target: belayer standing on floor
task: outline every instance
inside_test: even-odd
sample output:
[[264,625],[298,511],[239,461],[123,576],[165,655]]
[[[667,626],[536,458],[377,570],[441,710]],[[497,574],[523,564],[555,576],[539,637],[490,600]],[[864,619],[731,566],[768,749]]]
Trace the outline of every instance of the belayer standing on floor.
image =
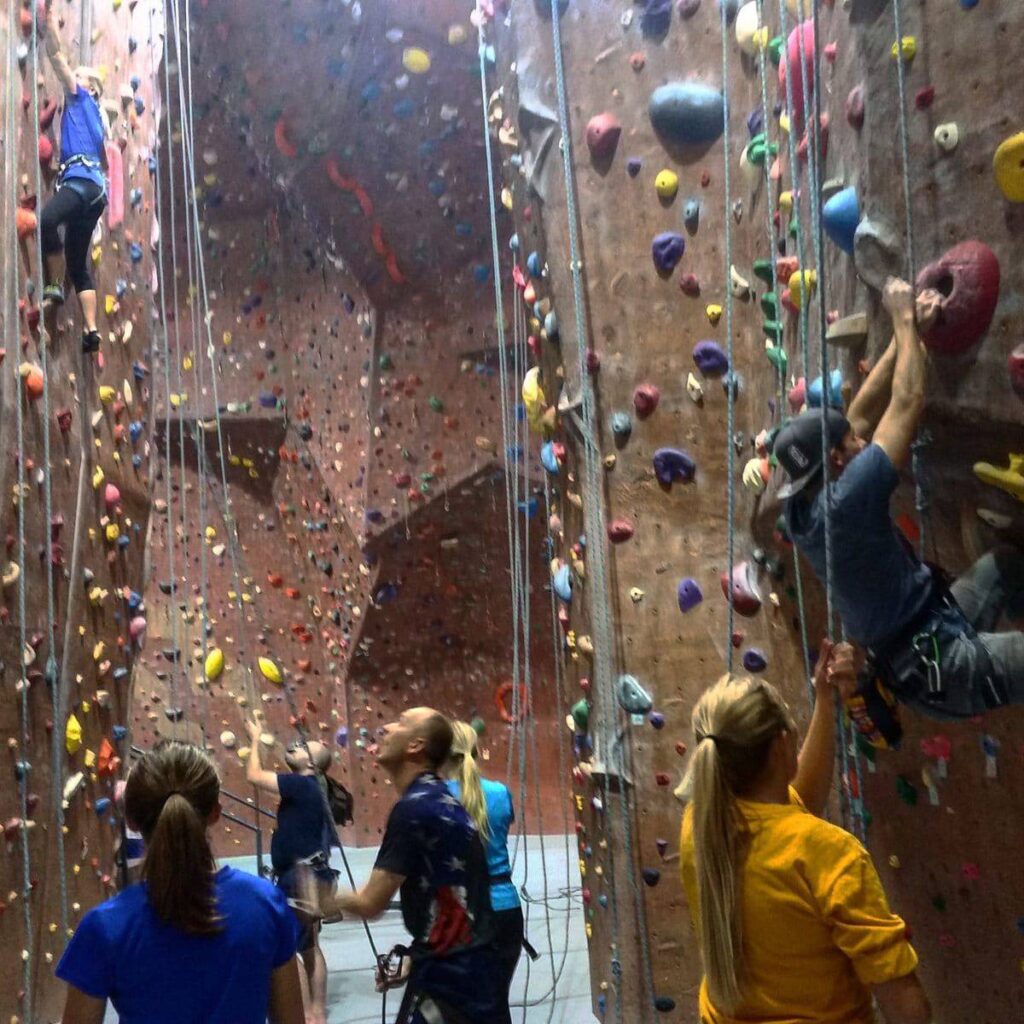
[[[402,974],[378,975],[378,986],[387,989],[406,980],[408,986],[395,1024],[479,1024],[507,1019],[507,1005],[502,1006],[504,991],[495,954],[486,856],[477,826],[462,804],[450,793],[440,773],[448,762],[454,734],[450,721],[435,709],[422,707],[405,710],[397,720],[383,727],[377,758],[400,795],[390,813],[376,863],[368,881],[359,891],[321,898],[319,908],[327,916],[339,911],[366,919],[380,916],[400,890],[403,921],[413,940],[391,952],[401,957]],[[309,902],[316,904],[316,888],[308,888]]]
[[[64,89],[64,102],[60,125],[60,164],[56,192],[42,209],[40,224],[45,274],[43,301],[51,305],[61,305],[65,301],[64,278],[69,277],[77,293],[83,320],[82,347],[85,354],[98,351],[101,341],[97,323],[97,294],[89,265],[90,245],[93,233],[106,204],[106,119],[99,105],[103,90],[102,80],[95,69],[84,66],[72,70],[62,48],[56,12],[51,0],[46,9],[46,51],[54,71]],[[63,243],[60,236],[61,227],[64,232]]]
[[797,1020],[824,1024],[875,1024],[872,999],[876,999],[888,1024],[930,1024],[929,1002],[916,976],[917,956],[907,940],[905,923],[890,910],[870,854],[852,834],[818,817],[828,802],[835,760],[836,689],[855,680],[853,648],[825,643],[814,673],[815,707],[802,748],[791,713],[775,688],[763,680],[725,676],[701,696],[692,713],[694,744],[679,795],[689,803],[682,824],[680,851],[682,877],[705,968],[699,999],[702,1024],[791,1024]]
[[[333,822],[329,817],[324,774],[330,763],[330,751],[318,741],[296,742],[287,748],[285,760],[290,772],[278,773],[262,768],[260,749],[262,730],[258,723],[247,722],[251,751],[247,763],[247,781],[261,790],[279,796],[276,827],[271,841],[271,860],[277,885],[294,905],[299,896],[300,870],[310,870],[319,886],[332,891],[338,875],[330,866],[330,848],[339,844]],[[327,964],[319,944],[320,919],[297,909],[296,914],[300,927],[299,952],[304,968],[301,979],[307,1024],[326,1024]]]
[[[940,294],[926,290],[916,300],[909,284],[889,278],[882,299],[893,320],[894,338],[856,395],[845,417],[838,409],[826,410],[828,465],[822,463],[821,410],[808,411],[785,424],[774,441],[773,452],[790,479],[778,494],[787,500],[785,512],[789,533],[822,582],[826,581],[826,500],[831,523],[832,585],[835,602],[849,637],[868,654],[858,693],[885,742],[893,746],[901,738],[898,722],[886,714],[886,702],[878,695],[877,680],[902,701],[936,718],[964,719],[1010,703],[1024,703],[1024,632],[994,632],[1004,612],[1024,617],[1024,551],[1008,545],[992,550],[948,587],[942,571],[921,562],[892,520],[889,502],[899,482],[899,469],[906,465],[925,404],[926,356],[914,319],[924,326],[939,314]],[[826,499],[825,470],[833,482]]]
[[493,916],[496,954],[499,962],[505,1013],[501,1020],[510,1020],[507,1009],[511,984],[523,949],[524,939],[524,918],[518,894],[511,880],[511,864],[508,851],[508,834],[515,817],[511,793],[505,784],[481,777],[477,761],[477,733],[471,725],[462,721],[452,723],[453,741],[446,771],[449,791],[460,801],[476,824],[485,846],[490,885],[490,899]]
[[55,972],[68,986],[62,1024],[103,1024],[108,1000],[116,1010],[120,1024],[266,1024],[302,1024],[303,1013],[296,953],[296,923],[283,894],[267,881],[226,866],[218,871],[206,832],[220,817],[220,781],[211,759],[196,746],[166,740],[147,753],[130,769],[123,804],[128,824],[146,840],[141,882],[88,911],[80,922]]

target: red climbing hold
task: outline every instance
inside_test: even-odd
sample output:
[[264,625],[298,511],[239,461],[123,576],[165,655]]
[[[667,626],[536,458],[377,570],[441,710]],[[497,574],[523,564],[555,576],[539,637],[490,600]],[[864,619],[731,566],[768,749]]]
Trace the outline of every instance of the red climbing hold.
[[593,159],[607,158],[613,154],[618,143],[622,129],[618,120],[612,113],[606,112],[593,116],[587,124],[586,133],[586,141]]
[[937,290],[942,296],[940,310],[933,324],[922,332],[923,342],[933,352],[941,355],[956,356],[969,351],[982,340],[990,325],[999,298],[1000,270],[998,259],[988,246],[976,239],[958,244],[919,273],[916,284],[918,293],[927,289]]
[[40,134],[38,141],[38,156],[41,167],[45,170],[49,169],[53,156],[54,150],[52,141],[46,134]]
[[935,98],[936,90],[934,84],[920,88],[915,95],[915,105],[918,110],[925,110],[931,107]]
[[863,126],[865,115],[864,85],[857,85],[848,94],[845,104],[845,111],[847,122],[856,130],[860,130]]
[[699,280],[695,274],[690,273],[684,275],[680,278],[679,285],[681,291],[686,295],[690,297],[699,297],[701,292],[700,284]]
[[[813,70],[815,50],[814,33],[814,23],[808,19],[792,30],[787,43],[786,59],[780,62],[778,73],[780,95],[784,100],[788,87],[787,80],[792,79],[792,87],[789,91],[792,98],[793,122],[797,132],[802,133],[804,129],[804,118],[805,100],[803,84],[807,80],[809,90],[813,90]],[[801,69],[801,55],[806,72]]]
[[635,410],[639,419],[646,419],[654,412],[658,405],[660,398],[659,388],[652,384],[641,384],[634,390],[633,401]]
[[608,524],[607,530],[608,536],[612,543],[621,543],[630,539],[634,533],[634,526],[629,520],[623,519],[617,519]]
[[297,147],[289,140],[287,132],[287,125],[283,117],[278,118],[274,128],[274,139],[276,147],[282,155],[289,159],[295,159],[298,152]]
[[24,241],[35,233],[37,226],[37,218],[34,212],[19,206],[16,212],[16,220],[17,234],[19,241]]
[[734,567],[731,580],[727,571],[721,574],[720,580],[723,591],[727,599],[731,599],[734,610],[739,614],[746,617],[753,617],[761,608],[761,599],[756,582],[753,569],[749,562],[744,561]]

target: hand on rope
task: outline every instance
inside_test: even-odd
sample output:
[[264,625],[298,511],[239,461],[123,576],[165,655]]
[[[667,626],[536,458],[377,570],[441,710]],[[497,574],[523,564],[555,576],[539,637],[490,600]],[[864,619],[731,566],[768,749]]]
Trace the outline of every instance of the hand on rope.
[[828,640],[824,640],[814,669],[813,680],[816,698],[831,700],[837,695],[845,700],[853,696],[857,687],[857,675],[860,667],[863,663],[863,653],[847,642],[834,643]]

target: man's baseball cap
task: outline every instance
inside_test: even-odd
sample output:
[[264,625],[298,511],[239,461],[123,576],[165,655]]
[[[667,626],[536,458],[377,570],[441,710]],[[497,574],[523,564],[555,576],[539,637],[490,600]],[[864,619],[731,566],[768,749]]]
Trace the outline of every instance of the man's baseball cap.
[[[822,409],[815,409],[807,411],[792,419],[779,431],[774,443],[773,454],[790,479],[778,490],[778,497],[785,499],[797,494],[818,477],[822,470]],[[849,422],[843,414],[836,409],[830,408],[825,411],[829,449],[839,445],[851,428]]]

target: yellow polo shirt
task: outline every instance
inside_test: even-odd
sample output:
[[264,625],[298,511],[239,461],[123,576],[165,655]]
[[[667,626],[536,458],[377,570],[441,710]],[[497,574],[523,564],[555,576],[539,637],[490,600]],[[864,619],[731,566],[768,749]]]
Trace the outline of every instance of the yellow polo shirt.
[[[733,1016],[720,1011],[710,1000],[705,979],[700,992],[701,1024],[870,1024],[874,1021],[869,986],[905,977],[917,967],[917,956],[907,940],[904,921],[892,913],[870,855],[854,836],[808,812],[792,787],[788,805],[738,801],[752,834],[741,876],[742,914],[746,968],[743,997]],[[682,878],[695,924],[699,921],[691,810],[684,815],[681,837]]]

